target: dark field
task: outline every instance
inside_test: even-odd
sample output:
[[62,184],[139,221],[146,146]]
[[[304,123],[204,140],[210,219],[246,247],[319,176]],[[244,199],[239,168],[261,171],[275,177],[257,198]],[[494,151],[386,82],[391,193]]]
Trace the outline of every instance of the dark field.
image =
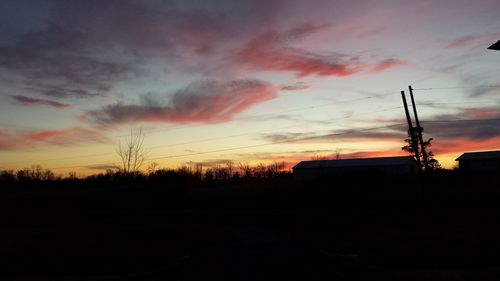
[[0,280],[263,280],[500,280],[499,182],[496,176],[481,176],[481,181],[476,177],[445,174],[424,178],[422,193],[414,179],[391,179],[374,177],[369,180],[337,179],[320,182],[297,182],[287,177],[271,180],[230,181],[210,184],[99,184],[88,185],[77,182],[33,184],[3,188],[0,193],[0,245],[2,260],[0,264]]

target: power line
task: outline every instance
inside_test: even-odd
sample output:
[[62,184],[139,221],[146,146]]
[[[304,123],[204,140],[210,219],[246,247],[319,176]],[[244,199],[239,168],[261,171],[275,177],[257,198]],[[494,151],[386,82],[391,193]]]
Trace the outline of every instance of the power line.
[[[213,150],[196,152],[184,154],[170,155],[151,158],[147,161],[145,163],[151,162],[155,160],[163,159],[176,158],[186,157],[200,155],[214,153],[231,151],[251,148],[268,146],[273,145],[287,143],[292,143],[299,140],[284,140],[282,141],[272,142],[268,143],[245,146],[240,146],[236,147]],[[403,123],[398,123],[389,125],[376,127],[366,128],[351,130],[344,131],[339,133],[329,134],[329,136],[344,135],[360,132],[367,131],[375,130],[394,127],[406,125]],[[422,121],[428,123],[435,123],[458,122],[465,121],[470,122],[493,121],[500,121],[500,118],[489,118],[487,119],[458,119],[440,120],[436,120]],[[107,165],[114,165],[114,163],[94,163],[96,164],[91,164],[59,167],[49,168],[54,170],[59,169],[81,168],[85,168],[90,166]]]
[[[240,121],[251,120],[255,118],[262,117],[267,117],[278,116],[281,114],[319,108],[329,106],[336,104],[341,104],[359,101],[369,99],[391,95],[394,93],[385,93],[383,94],[376,94],[364,97],[353,99],[343,100],[325,103],[308,106],[289,109],[280,111],[270,114],[262,114],[255,116],[240,117],[232,119],[231,121]],[[154,133],[158,132],[171,131],[175,130],[182,129],[205,126],[207,124],[185,124],[173,126],[169,128],[164,129],[150,130],[145,133]],[[128,134],[124,135],[113,135],[106,138],[110,139],[117,139],[129,136]],[[79,141],[79,143],[99,142],[99,139],[88,139],[86,140]],[[24,128],[29,128],[28,126]]]
[[[333,104],[340,104],[387,96],[395,94],[393,93],[385,93],[383,94],[376,94],[365,97],[340,101],[336,101],[325,104],[315,105],[281,111],[273,114],[261,115],[262,116],[277,116],[280,114],[291,112],[306,110],[329,106]],[[242,134],[210,138],[180,143],[169,144],[152,147],[153,148],[182,145],[203,142],[231,138],[258,133],[257,131],[252,133],[246,133]],[[43,161],[51,161],[81,158],[95,157],[100,156],[112,155],[116,153],[101,153],[97,154],[94,154],[79,156],[49,159]],[[416,90],[429,90],[452,89],[467,88],[490,87],[500,87],[500,85],[485,85],[481,86],[459,87],[443,87],[425,88],[413,89]],[[387,111],[399,108],[402,106],[398,107],[390,108],[378,111],[368,112],[357,114],[353,116],[348,116],[334,119],[332,120],[337,120],[351,118],[357,116],[365,115],[377,112]],[[159,130],[149,131],[152,132],[166,131],[195,126],[204,126],[204,124],[193,124],[192,126],[186,125],[181,125],[170,128]],[[245,120],[260,117],[258,116],[251,116],[249,117],[244,117],[233,119],[233,121]],[[285,128],[296,127],[296,125],[272,129],[270,130],[277,130]],[[116,138],[128,136],[129,135],[120,135],[116,136],[110,136],[110,138]],[[3,164],[12,164],[25,162],[27,161],[17,161]],[[438,103],[441,104],[463,104],[461,103]],[[426,121],[429,122],[447,122],[445,121]],[[463,119],[455,121],[468,121]],[[471,104],[475,102],[467,102]],[[481,120],[473,120],[477,122]]]
[[[198,140],[194,140],[192,141],[154,146],[147,149],[150,149],[164,147],[169,147],[189,144],[198,143],[216,140],[226,139],[248,135],[256,134],[261,132],[274,131],[289,128],[297,127],[299,125],[293,125],[277,128],[269,129],[248,133],[238,134],[226,136],[209,138]],[[82,158],[87,158],[101,156],[112,155],[116,154],[113,152],[111,153],[106,153],[92,154],[80,156],[73,156],[69,157],[55,158],[43,160],[45,162],[52,161],[73,159]],[[354,115],[350,115],[338,118],[330,119],[331,121],[337,120],[348,119],[357,116],[367,115],[375,113],[384,112],[400,108],[402,107],[400,106],[396,107],[383,109],[374,111],[364,112]],[[4,163],[4,165],[9,165],[27,162],[26,161],[20,161]]]
[[500,121],[500,118],[487,118],[485,119],[457,119],[439,120],[435,120],[423,121],[421,122],[430,123],[438,123],[457,122],[473,122],[492,121]]
[[485,88],[495,88],[500,87],[500,85],[478,85],[476,86],[461,86],[443,87],[434,87],[422,88],[412,89],[415,91],[422,91],[439,90],[458,89],[466,89]]
[[[259,147],[267,146],[286,143],[291,143],[298,140],[282,140],[284,141],[279,141],[261,144],[242,146],[213,150],[196,152],[185,154],[168,155],[166,156],[156,157],[148,159],[145,163],[154,161],[154,160],[184,157],[193,156],[214,153],[231,151],[245,149]],[[398,124],[394,124],[383,126],[367,128],[352,130],[345,131],[340,133],[329,134],[329,136],[343,135],[366,131],[388,128],[405,125],[401,123],[396,123]],[[90,166],[105,165],[112,165],[115,163],[98,163],[94,164],[90,164],[73,166],[69,166],[50,168],[51,169],[64,169],[86,167]]]
[[[160,157],[152,158],[148,161],[153,160],[183,157],[192,156],[211,153],[223,152],[242,149],[250,148],[259,147],[278,144],[288,143],[292,143],[300,140],[311,139],[315,137],[310,137],[312,138],[307,138],[295,140],[286,140],[268,143],[262,144],[253,145],[237,147],[221,149],[208,151],[189,153],[190,154],[175,155]],[[403,124],[393,124],[384,126],[352,130],[347,131],[340,133],[329,134],[329,136],[343,135],[360,132],[386,128],[400,126]]]

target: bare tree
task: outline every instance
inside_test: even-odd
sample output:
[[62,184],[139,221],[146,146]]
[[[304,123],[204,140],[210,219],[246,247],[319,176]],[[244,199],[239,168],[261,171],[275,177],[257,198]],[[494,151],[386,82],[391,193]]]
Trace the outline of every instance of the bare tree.
[[334,158],[335,160],[339,160],[342,159],[341,151],[338,147],[335,151]]
[[131,173],[138,172],[141,167],[146,159],[146,152],[143,146],[144,138],[144,134],[140,128],[138,131],[131,130],[130,138],[125,141],[125,143],[120,142],[117,147],[116,151],[121,160],[122,164],[121,168],[123,172],[127,173]]
[[150,174],[150,175],[155,173],[159,168],[159,163],[155,161],[152,162],[151,161],[147,168],[147,173]]

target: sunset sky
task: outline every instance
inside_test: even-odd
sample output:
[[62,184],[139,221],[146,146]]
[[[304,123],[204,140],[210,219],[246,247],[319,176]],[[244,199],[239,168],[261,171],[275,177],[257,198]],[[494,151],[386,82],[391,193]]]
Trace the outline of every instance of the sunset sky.
[[17,169],[37,164],[63,174],[73,170],[83,175],[100,172],[120,161],[115,151],[118,143],[125,140],[132,130],[142,129],[145,134],[144,145],[148,151],[148,161],[170,168],[202,162],[206,168],[228,160],[251,164],[284,161],[289,165],[318,156],[330,156],[339,152],[342,158],[399,155],[407,134],[400,92],[413,85],[425,138],[434,138],[432,149],[440,162],[449,169],[461,152],[500,149],[500,52],[485,49],[500,38],[500,0],[376,1],[315,1],[240,1],[227,0],[169,1],[85,0],[39,1],[1,0],[0,5],[0,169]]

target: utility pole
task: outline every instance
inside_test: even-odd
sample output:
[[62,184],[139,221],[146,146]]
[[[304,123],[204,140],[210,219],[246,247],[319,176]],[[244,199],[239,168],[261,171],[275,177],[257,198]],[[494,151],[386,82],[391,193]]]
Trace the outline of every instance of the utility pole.
[[423,128],[420,125],[417,112],[416,105],[414,99],[412,85],[408,86],[412,104],[416,124],[416,128],[414,128],[416,132],[418,135],[418,139],[421,147],[420,147],[422,152],[424,167],[427,172],[428,170],[428,157],[427,152],[425,148],[422,132],[423,132]]
[[420,159],[419,150],[417,140],[415,134],[415,133],[409,112],[408,107],[406,100],[405,93],[404,91],[401,91],[401,94],[404,106],[406,116],[408,124],[408,132],[410,136],[412,144],[412,146],[418,166],[418,170],[421,175],[422,173],[422,167]]

